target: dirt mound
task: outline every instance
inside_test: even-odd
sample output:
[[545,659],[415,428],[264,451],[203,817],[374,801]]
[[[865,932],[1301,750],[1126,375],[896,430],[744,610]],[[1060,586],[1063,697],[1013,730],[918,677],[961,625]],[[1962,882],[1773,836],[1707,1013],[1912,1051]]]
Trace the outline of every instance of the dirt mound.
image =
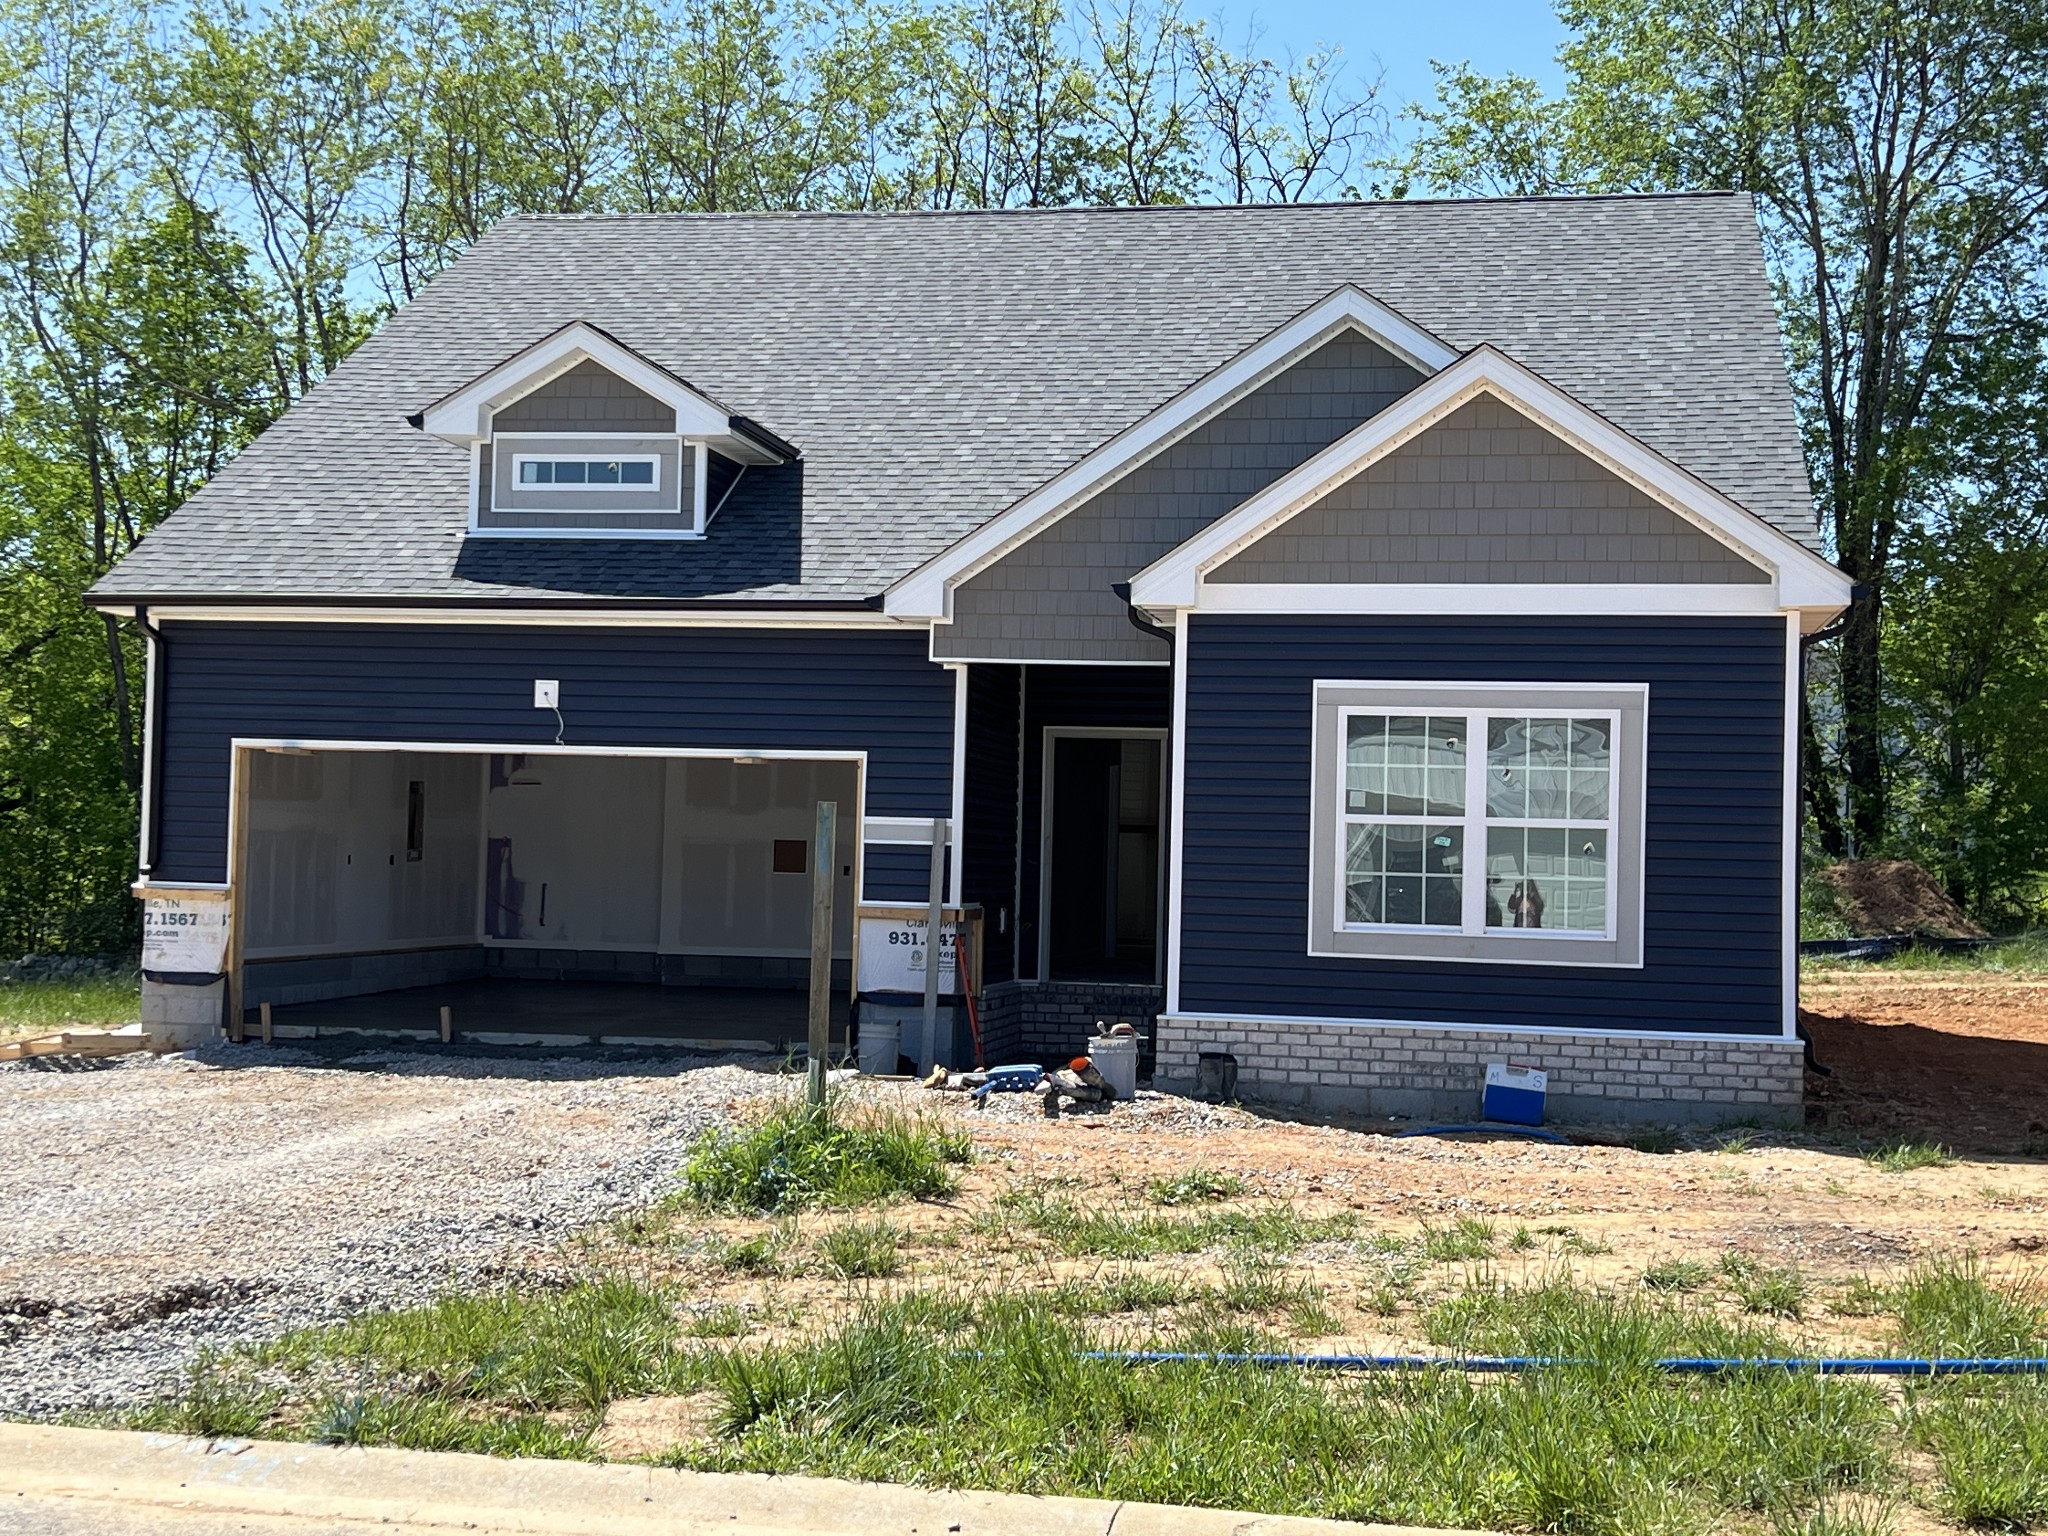
[[1947,894],[1926,870],[1910,860],[1872,860],[1845,862],[1817,871],[1814,877],[1832,886],[1839,893],[1843,918],[1858,938],[1916,933],[1956,938],[1987,937],[1987,931],[1971,919]]

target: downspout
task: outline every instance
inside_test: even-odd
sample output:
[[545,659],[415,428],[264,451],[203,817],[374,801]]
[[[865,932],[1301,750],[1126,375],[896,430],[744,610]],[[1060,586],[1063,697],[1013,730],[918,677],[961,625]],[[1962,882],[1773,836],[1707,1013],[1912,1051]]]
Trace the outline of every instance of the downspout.
[[[1139,631],[1164,641],[1168,651],[1168,698],[1174,698],[1175,668],[1179,665],[1174,631],[1162,627],[1147,619],[1131,600],[1131,584],[1127,582],[1112,583],[1111,590],[1125,605],[1127,620]],[[1160,822],[1162,841],[1170,848],[1171,840],[1167,830],[1172,824],[1173,773],[1171,769],[1175,750],[1173,712],[1169,709],[1167,735],[1163,750]],[[1169,854],[1165,861],[1166,884],[1160,893],[1162,903],[1177,901],[1180,875]],[[1156,980],[1163,987],[1167,984],[1167,934],[1162,930],[1157,946]],[[1161,919],[1163,930],[1168,913],[1162,907]]]
[[162,631],[150,621],[148,607],[138,605],[133,616],[145,635],[149,650],[145,679],[143,760],[139,810],[140,830],[139,875],[150,877],[158,858],[160,817],[155,806],[161,779],[163,673],[167,660],[167,641]]

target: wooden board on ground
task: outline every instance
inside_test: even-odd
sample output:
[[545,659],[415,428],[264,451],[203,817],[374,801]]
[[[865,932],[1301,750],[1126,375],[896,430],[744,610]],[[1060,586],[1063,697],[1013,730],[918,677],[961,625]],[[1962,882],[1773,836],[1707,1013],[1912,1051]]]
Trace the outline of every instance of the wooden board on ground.
[[149,1049],[150,1042],[147,1036],[140,1034],[122,1034],[100,1031],[67,1031],[0,1043],[0,1061],[22,1060],[33,1057],[69,1055],[91,1057],[105,1057]]

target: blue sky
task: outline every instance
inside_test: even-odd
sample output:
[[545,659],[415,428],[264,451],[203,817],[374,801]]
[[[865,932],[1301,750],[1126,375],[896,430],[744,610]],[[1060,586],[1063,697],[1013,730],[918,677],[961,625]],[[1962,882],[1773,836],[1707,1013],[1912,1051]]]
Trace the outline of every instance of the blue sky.
[[1190,5],[1190,12],[1220,17],[1225,37],[1240,43],[1248,21],[1262,27],[1266,49],[1277,56],[1291,49],[1297,56],[1319,41],[1340,45],[1352,70],[1365,77],[1384,70],[1383,99],[1392,111],[1411,99],[1433,98],[1430,59],[1469,60],[1485,74],[1513,72],[1532,76],[1553,92],[1563,83],[1553,55],[1566,35],[1547,0],[1355,0],[1351,3],[1330,3],[1326,0],[1228,0],[1221,5]]

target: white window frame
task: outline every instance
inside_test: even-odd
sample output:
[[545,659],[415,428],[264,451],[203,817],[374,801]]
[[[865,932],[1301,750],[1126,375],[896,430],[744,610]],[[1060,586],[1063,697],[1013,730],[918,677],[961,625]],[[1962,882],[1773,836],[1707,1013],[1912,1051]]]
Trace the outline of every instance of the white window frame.
[[[1641,967],[1648,688],[1641,684],[1429,683],[1327,680],[1314,684],[1314,711],[1308,952],[1319,957]],[[1608,891],[1603,931],[1486,926],[1485,918],[1488,828],[1603,825],[1608,839]],[[1602,823],[1590,818],[1490,818],[1486,815],[1487,721],[1497,718],[1605,719],[1610,725],[1609,813]],[[1462,718],[1465,732],[1465,810],[1459,815],[1351,815],[1346,794],[1349,719],[1367,714]],[[1353,825],[1459,825],[1463,832],[1459,925],[1357,923],[1346,921],[1348,829]]]
[[[588,457],[555,453],[516,453],[512,456],[513,474],[513,490],[522,492],[555,491],[648,494],[658,494],[662,490],[660,456],[651,454],[601,454]],[[644,463],[652,466],[653,478],[648,484],[555,482],[527,484],[523,479],[523,468],[527,463],[556,463],[560,462],[605,463]]]
[[[1441,707],[1392,709],[1368,705],[1339,706],[1335,747],[1340,756],[1336,817],[1335,911],[1342,913],[1348,906],[1350,829],[1356,825],[1399,826],[1458,825],[1465,839],[1461,856],[1461,922],[1456,926],[1425,923],[1363,923],[1340,918],[1340,927],[1349,932],[1458,932],[1471,935],[1510,934],[1524,938],[1538,933],[1559,938],[1612,940],[1616,916],[1611,880],[1601,930],[1489,926],[1485,920],[1489,832],[1496,827],[1537,828],[1597,827],[1607,835],[1610,860],[1618,842],[1614,818],[1618,774],[1610,752],[1608,814],[1602,818],[1493,818],[1487,811],[1489,725],[1495,719],[1536,719],[1602,720],[1608,724],[1610,744],[1622,739],[1621,712],[1613,709],[1555,710],[1544,708],[1523,712],[1498,707]],[[1460,720],[1465,748],[1462,795],[1464,809],[1458,813],[1379,814],[1350,811],[1347,783],[1350,720],[1361,717],[1396,716]]]

